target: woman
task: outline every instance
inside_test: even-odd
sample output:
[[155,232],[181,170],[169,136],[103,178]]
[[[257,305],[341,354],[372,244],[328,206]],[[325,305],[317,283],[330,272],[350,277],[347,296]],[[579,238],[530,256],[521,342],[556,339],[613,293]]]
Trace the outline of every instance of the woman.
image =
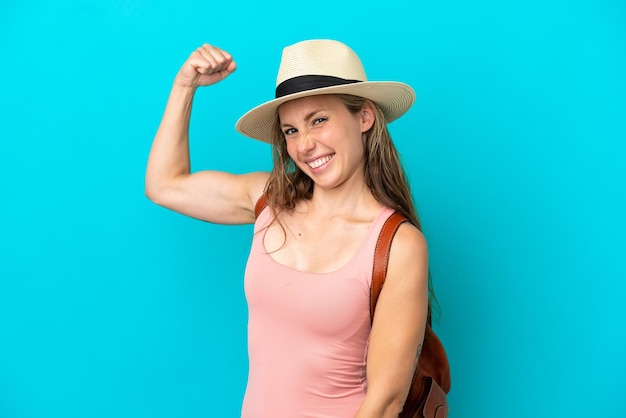
[[[310,40],[284,48],[277,80],[276,98],[249,111],[237,122],[236,130],[250,137],[272,143],[275,163],[271,173],[261,172],[237,175],[213,171],[190,173],[188,131],[193,96],[198,87],[212,85],[228,77],[237,67],[229,53],[207,44],[192,53],[177,75],[149,156],[146,179],[146,194],[154,202],[184,214],[213,223],[228,224],[255,223],[255,232],[245,277],[246,296],[249,306],[249,378],[242,410],[242,417],[397,417],[403,406],[423,339],[428,309],[428,248],[419,227],[406,179],[385,124],[407,112],[415,97],[412,88],[399,82],[368,82],[360,60],[345,44],[328,40]],[[411,221],[401,225],[393,241],[387,275],[371,326],[369,315],[369,290],[374,247],[383,223],[397,209]],[[264,193],[268,204],[256,219],[254,206]]]

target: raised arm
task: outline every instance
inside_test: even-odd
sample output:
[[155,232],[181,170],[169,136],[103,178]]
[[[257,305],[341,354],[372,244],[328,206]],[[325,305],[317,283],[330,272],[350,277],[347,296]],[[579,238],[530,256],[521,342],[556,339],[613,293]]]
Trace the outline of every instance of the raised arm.
[[367,394],[356,416],[358,418],[397,418],[406,398],[423,340],[427,318],[428,296],[428,255],[426,242],[421,232],[412,225],[405,223],[399,227],[392,243],[388,270],[375,311],[367,357]]
[[149,199],[160,205],[189,216],[214,223],[231,224],[254,223],[254,204],[263,191],[269,174],[263,172],[238,175],[215,171],[190,172],[189,141],[189,127],[193,98],[198,87],[209,86],[226,78],[236,69],[236,65],[229,53],[211,45],[206,44],[193,52],[178,72],[172,87],[163,117],[154,139],[148,161],[145,182],[145,192]]

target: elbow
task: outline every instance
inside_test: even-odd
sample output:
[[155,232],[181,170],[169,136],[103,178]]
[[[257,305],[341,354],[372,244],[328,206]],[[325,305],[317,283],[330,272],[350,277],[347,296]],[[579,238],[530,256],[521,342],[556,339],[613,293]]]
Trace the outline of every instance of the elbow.
[[147,187],[146,187],[144,191],[145,196],[151,201],[156,204],[156,200],[155,195],[153,191]]
[[152,181],[147,177],[146,177],[144,185],[144,193],[147,198],[153,202],[154,202],[157,195],[156,188]]
[[401,394],[388,394],[382,397],[376,396],[369,391],[361,408],[363,414],[357,414],[357,417],[366,416],[374,416],[386,418],[398,418],[403,410],[406,397]]
[[156,197],[154,193],[151,188],[146,187],[144,191],[145,196],[152,202],[155,203],[157,203]]
[[381,416],[388,417],[398,417],[403,410],[404,405],[405,401],[405,397],[398,396],[390,400],[387,404],[383,415]]
[[182,190],[180,181],[181,177],[169,177],[158,175],[153,175],[149,173],[145,176],[144,193],[147,198],[155,204],[169,208],[176,202],[176,199],[180,197]]
[[144,193],[147,198],[154,203],[161,205],[163,200],[163,188],[156,182],[147,177],[146,178],[144,188]]

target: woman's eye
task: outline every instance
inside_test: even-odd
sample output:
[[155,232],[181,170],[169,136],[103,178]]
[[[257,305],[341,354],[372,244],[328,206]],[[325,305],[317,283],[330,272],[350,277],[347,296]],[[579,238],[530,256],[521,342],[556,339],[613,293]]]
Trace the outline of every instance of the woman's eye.
[[293,134],[297,132],[298,131],[294,128],[291,128],[287,129],[283,132],[285,136]]
[[325,117],[319,117],[321,118],[316,118],[313,122],[314,125],[321,123],[327,120],[327,118]]

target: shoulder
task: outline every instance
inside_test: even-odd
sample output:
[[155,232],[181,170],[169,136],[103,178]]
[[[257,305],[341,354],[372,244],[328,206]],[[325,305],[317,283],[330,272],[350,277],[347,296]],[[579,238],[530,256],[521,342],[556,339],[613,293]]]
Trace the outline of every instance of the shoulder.
[[411,255],[415,256],[416,253],[427,253],[427,242],[423,233],[411,223],[407,221],[402,223],[399,227],[393,239],[391,249],[391,254],[397,258],[403,258]]
[[404,222],[399,227],[394,237],[391,245],[388,272],[388,281],[412,280],[420,283],[427,279],[428,271],[428,249],[427,242],[423,233],[413,225],[408,222]]
[[262,195],[264,191],[270,176],[270,172],[260,171],[255,172],[251,172],[246,174],[247,181],[252,194],[256,196],[257,199]]

